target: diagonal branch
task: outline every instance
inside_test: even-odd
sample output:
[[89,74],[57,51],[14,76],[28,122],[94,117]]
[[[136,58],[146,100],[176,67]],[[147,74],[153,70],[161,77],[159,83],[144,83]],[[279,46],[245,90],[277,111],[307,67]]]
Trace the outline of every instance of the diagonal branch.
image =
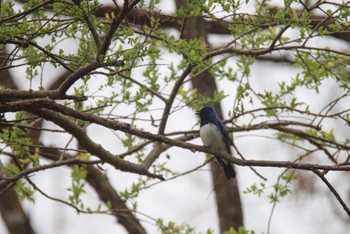
[[337,200],[341,205],[345,211],[348,215],[350,218],[350,210],[349,208],[339,194],[332,185],[325,177],[323,173],[316,169],[312,170],[326,185],[336,198]]
[[114,65],[112,66],[123,66],[125,62],[121,61],[116,61],[112,63],[106,63],[94,62],[81,67],[78,69],[73,73],[67,77],[65,81],[63,81],[59,88],[57,90],[60,95],[64,95],[67,91],[75,82],[91,72],[92,71],[98,68]]
[[[119,223],[122,224],[129,233],[142,234],[146,234],[146,232],[138,220],[130,209],[126,206],[125,202],[116,190],[114,189],[107,176],[102,173],[102,172],[92,165],[87,164],[83,166],[87,169],[87,174],[86,181],[92,186],[99,197],[104,203],[111,203],[111,208],[114,212],[113,213],[116,217]],[[59,150],[50,148],[45,148],[40,150],[39,154],[43,156],[48,159],[56,161],[59,160],[61,153]],[[72,157],[71,156],[65,154],[63,157],[64,161]]]
[[2,24],[6,22],[11,21],[13,20],[18,21],[23,18],[32,13],[41,8],[45,8],[48,5],[54,2],[54,0],[48,0],[46,1],[41,3],[27,10],[11,16],[6,18],[4,18],[0,20],[0,24]]
[[104,39],[96,57],[96,60],[99,61],[101,60],[101,56],[104,57],[110,45],[115,32],[119,26],[133,7],[141,0],[137,0],[131,1],[129,4],[129,0],[124,0],[123,8],[122,9],[119,13],[117,17],[113,19],[110,25],[110,27]]
[[[96,45],[97,49],[100,49],[101,47],[101,42],[100,37],[95,27],[94,26],[92,21],[89,15],[81,8],[80,8],[83,13],[83,17],[91,33]],[[75,4],[80,7],[80,0],[73,0],[74,4]]]
[[91,140],[84,130],[79,125],[72,121],[67,118],[63,115],[54,111],[42,109],[36,109],[32,110],[26,110],[32,113],[45,119],[53,122],[68,132],[78,140],[79,144],[83,146],[91,154],[96,156],[105,162],[109,163],[117,169],[142,175],[145,175],[153,178],[164,179],[161,175],[156,175],[151,173],[142,165],[129,162],[120,158],[116,157],[108,151],[104,149],[101,145],[97,144]]
[[192,64],[191,66],[190,64],[183,72],[176,82],[175,83],[173,88],[168,99],[167,100],[161,119],[160,125],[158,130],[158,134],[164,134],[166,126],[170,111],[177,94],[178,94],[178,91],[182,85],[185,78],[189,75],[193,68]]

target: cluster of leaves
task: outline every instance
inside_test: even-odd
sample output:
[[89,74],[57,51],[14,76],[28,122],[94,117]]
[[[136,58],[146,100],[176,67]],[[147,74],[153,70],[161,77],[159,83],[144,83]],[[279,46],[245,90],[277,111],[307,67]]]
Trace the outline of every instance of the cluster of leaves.
[[[183,233],[188,234],[192,234],[196,233],[195,230],[195,228],[190,226],[186,224],[178,225],[172,221],[166,222],[162,219],[158,219],[157,218],[156,223],[162,234],[168,234],[179,233],[177,234]],[[208,234],[213,233],[209,229],[206,233]]]
[[77,165],[73,165],[71,174],[72,182],[71,187],[66,190],[70,191],[72,193],[69,197],[70,202],[75,206],[76,206],[82,209],[84,208],[84,204],[81,198],[81,195],[85,193],[85,189],[84,188],[86,183],[84,179],[86,178],[87,174],[87,173],[86,169]]
[[[40,165],[39,155],[37,154],[37,150],[29,150],[34,147],[32,147],[32,141],[30,137],[30,132],[24,127],[29,124],[28,122],[29,116],[23,112],[18,112],[15,117],[15,120],[11,123],[15,123],[14,127],[6,128],[1,129],[0,137],[0,141],[3,145],[3,147],[0,151],[2,153],[7,153],[10,151],[12,152],[11,156],[12,160],[4,167],[6,175],[10,177],[20,172],[21,170],[29,165],[35,167]],[[26,199],[34,203],[34,191],[31,185],[30,185],[25,181],[17,181],[15,185],[15,190],[21,200]]]
[[[285,173],[280,176],[275,184],[271,186],[266,186],[266,182],[261,182],[258,184],[256,183],[246,188],[244,192],[245,194],[249,194],[256,195],[259,197],[264,194],[266,194],[272,204],[280,201],[280,199],[288,195],[291,191],[291,184],[299,178],[295,175]],[[270,192],[268,191],[273,190]]]
[[[157,219],[156,223],[158,227],[162,234],[193,234],[198,233],[195,228],[190,226],[186,224],[177,225],[172,221],[166,222],[162,219]],[[224,232],[224,234],[255,234],[255,232],[254,231],[248,230],[243,227],[239,227],[238,230],[233,229],[235,228],[230,228],[230,230]],[[203,234],[212,234],[215,232],[211,229],[207,229]]]

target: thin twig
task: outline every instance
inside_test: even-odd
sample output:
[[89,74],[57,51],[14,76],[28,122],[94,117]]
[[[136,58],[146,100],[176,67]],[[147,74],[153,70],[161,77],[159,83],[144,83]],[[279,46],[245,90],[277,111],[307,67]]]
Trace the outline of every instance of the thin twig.
[[333,194],[337,200],[343,208],[350,218],[350,210],[349,208],[336,190],[329,181],[325,178],[324,174],[317,169],[313,169],[312,171],[322,180]]

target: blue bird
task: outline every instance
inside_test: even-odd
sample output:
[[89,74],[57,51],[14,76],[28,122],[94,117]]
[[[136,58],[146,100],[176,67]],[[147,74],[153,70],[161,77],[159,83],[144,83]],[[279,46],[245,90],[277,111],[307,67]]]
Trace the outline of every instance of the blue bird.
[[[206,104],[199,112],[197,112],[200,118],[201,123],[200,124],[200,136],[204,144],[204,145],[212,147],[221,150],[223,150],[231,154],[230,143],[229,137],[223,124],[212,107]],[[235,173],[234,169],[232,165],[228,160],[224,160],[218,157],[216,157],[219,164],[223,169],[227,179],[235,178]]]

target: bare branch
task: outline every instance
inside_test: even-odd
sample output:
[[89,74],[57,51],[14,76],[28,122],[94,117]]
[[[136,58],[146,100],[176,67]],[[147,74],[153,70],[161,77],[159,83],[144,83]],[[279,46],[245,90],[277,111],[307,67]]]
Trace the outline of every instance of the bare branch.
[[182,85],[184,80],[190,73],[193,68],[193,66],[191,65],[186,68],[178,79],[175,83],[168,99],[163,112],[160,125],[158,130],[158,134],[164,134],[165,128],[169,115],[170,111],[174,101],[179,89]]
[[348,215],[350,218],[350,210],[349,208],[340,196],[339,194],[332,185],[325,177],[324,174],[317,169],[313,169],[312,171],[323,181],[336,198],[337,200],[341,205],[345,211]]
[[60,95],[64,95],[69,88],[78,80],[87,75],[92,71],[98,68],[114,65],[112,66],[123,66],[125,62],[121,61],[116,61],[112,63],[106,63],[94,62],[81,67],[69,76],[66,79],[60,86],[57,90]]

